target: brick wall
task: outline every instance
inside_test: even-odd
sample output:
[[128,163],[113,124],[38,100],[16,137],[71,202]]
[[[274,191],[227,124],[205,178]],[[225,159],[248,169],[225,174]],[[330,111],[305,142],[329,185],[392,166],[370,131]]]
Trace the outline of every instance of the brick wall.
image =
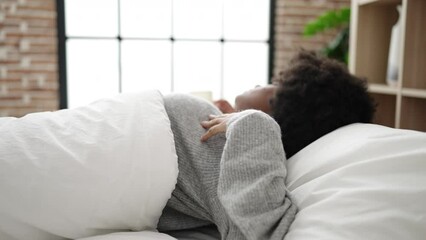
[[[30,112],[56,110],[59,104],[58,89],[56,23],[56,11],[55,0],[0,0],[0,116],[22,116]],[[277,0],[276,7],[275,45],[276,51],[275,55],[274,72],[278,72],[285,67],[290,57],[301,47],[315,50],[319,49],[335,35],[333,31],[310,38],[302,37],[303,26],[328,9],[336,9],[350,5],[350,0]]]
[[276,0],[275,33],[275,40],[274,73],[276,74],[281,70],[285,68],[289,60],[299,48],[304,48],[310,50],[319,50],[329,42],[336,35],[336,31],[330,30],[312,37],[308,38],[302,36],[303,29],[306,24],[328,10],[337,9],[350,6],[350,0]]
[[0,116],[21,116],[30,112],[54,110],[58,109],[58,85],[57,62],[56,19],[56,9],[55,0],[0,0]]

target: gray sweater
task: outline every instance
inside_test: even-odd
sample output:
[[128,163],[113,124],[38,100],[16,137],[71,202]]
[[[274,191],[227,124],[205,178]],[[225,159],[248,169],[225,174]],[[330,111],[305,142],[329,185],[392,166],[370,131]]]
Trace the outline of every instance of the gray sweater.
[[292,203],[285,186],[286,171],[285,160],[285,154],[282,146],[279,127],[275,121],[265,113],[252,110],[240,112],[228,122],[226,135],[220,134],[203,143],[199,140],[205,132],[199,122],[208,119],[208,114],[222,114],[218,109],[206,101],[186,95],[173,94],[164,97],[165,107],[171,122],[178,157],[179,171],[177,184],[172,196],[163,212],[158,225],[159,231],[165,231],[187,229],[215,224],[219,231],[222,239],[283,239],[296,214],[296,206]]

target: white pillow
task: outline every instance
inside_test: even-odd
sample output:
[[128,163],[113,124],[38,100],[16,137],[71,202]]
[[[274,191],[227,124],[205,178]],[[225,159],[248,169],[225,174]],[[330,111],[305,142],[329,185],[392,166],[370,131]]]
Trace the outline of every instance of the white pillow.
[[330,239],[369,239],[380,240],[397,239],[424,240],[426,235],[426,133],[399,129],[394,129],[372,124],[353,124],[337,130],[319,139],[289,159],[287,185],[299,209],[298,213],[285,239],[289,240]]

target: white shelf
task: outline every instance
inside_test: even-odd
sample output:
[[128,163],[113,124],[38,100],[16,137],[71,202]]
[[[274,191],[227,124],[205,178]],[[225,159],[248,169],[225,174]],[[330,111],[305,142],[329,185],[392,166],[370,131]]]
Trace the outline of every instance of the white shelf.
[[379,93],[383,94],[396,95],[398,92],[398,88],[382,84],[369,84],[368,88],[369,92],[374,93]]
[[402,91],[402,96],[409,97],[421,98],[425,98],[426,100],[426,90],[418,89],[407,88],[403,88]]

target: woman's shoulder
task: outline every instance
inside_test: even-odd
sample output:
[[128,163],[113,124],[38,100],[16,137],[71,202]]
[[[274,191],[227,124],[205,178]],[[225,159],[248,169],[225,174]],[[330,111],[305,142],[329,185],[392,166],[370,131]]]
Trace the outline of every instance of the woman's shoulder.
[[164,103],[167,111],[177,111],[190,113],[197,114],[201,113],[210,114],[220,114],[220,111],[210,102],[204,99],[187,94],[176,93],[172,93],[164,96]]

